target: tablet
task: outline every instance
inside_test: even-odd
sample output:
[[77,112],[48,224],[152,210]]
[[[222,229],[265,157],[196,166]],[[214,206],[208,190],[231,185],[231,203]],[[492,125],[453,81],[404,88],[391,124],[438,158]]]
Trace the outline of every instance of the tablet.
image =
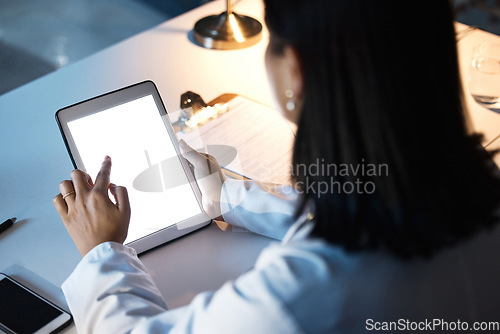
[[134,248],[140,253],[200,228],[209,224],[211,220],[203,210],[201,204],[201,195],[188,162],[180,156],[179,145],[165,108],[154,83],[150,81],[145,81],[56,111],[56,119],[74,167],[87,172],[94,180],[106,155],[112,157],[111,182],[127,188],[131,205],[131,217],[126,244]]

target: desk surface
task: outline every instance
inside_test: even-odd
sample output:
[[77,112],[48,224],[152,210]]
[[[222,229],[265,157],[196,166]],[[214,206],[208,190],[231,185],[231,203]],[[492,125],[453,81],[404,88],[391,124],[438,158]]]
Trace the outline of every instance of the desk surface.
[[[272,100],[265,73],[264,54],[269,34],[265,30],[263,40],[252,48],[230,51],[206,50],[190,42],[188,36],[196,20],[207,15],[223,12],[225,1],[214,1],[98,53],[19,88],[0,97],[0,220],[16,216],[21,220],[10,230],[0,235],[0,271],[10,274],[61,306],[65,306],[64,298],[59,287],[81,258],[52,205],[52,197],[58,193],[58,183],[69,176],[72,166],[54,119],[54,112],[60,108],[127,85],[145,80],[152,80],[156,83],[168,111],[178,110],[180,94],[188,90],[197,92],[207,101],[224,92],[233,92],[270,104]],[[220,287],[225,281],[236,277],[252,265],[261,249],[270,243],[269,239],[248,233],[223,232],[213,225],[141,256],[171,308],[186,304],[199,292]],[[464,83],[466,97],[474,127],[485,132],[488,142],[500,135],[500,116],[477,105],[469,95]],[[500,41],[500,37],[476,30],[459,42],[462,73],[467,74],[472,46],[482,41]],[[258,18],[263,22],[263,8],[260,0],[243,0],[236,5],[234,11]]]

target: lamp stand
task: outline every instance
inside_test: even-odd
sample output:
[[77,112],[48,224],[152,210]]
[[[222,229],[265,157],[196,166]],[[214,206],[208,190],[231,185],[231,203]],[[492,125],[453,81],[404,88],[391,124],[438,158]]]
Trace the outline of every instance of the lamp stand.
[[197,43],[206,48],[224,50],[245,48],[253,45],[260,41],[262,34],[262,24],[257,20],[247,16],[237,14],[232,11],[231,4],[231,0],[226,0],[227,10],[221,14],[208,16],[199,20],[194,27],[194,38]]

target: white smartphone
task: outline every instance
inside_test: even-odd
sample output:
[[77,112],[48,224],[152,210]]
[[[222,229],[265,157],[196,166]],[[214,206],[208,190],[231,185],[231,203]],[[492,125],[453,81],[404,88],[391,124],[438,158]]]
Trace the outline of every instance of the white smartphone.
[[62,309],[30,290],[18,282],[4,274],[0,274],[0,329],[9,333],[15,333],[19,334],[26,333],[34,333],[38,334],[53,333],[58,331],[63,328],[71,322],[71,315]]

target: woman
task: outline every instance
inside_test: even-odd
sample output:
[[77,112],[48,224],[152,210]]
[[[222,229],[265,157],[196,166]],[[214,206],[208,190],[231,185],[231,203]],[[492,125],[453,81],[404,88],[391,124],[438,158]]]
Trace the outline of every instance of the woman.
[[[79,331],[111,333],[126,332],[271,333],[358,333],[368,330],[469,330],[479,321],[497,322],[500,305],[500,236],[499,221],[500,179],[490,154],[481,149],[480,136],[468,133],[460,84],[454,28],[450,5],[446,0],[418,1],[409,6],[406,2],[382,0],[265,0],[266,19],[271,35],[266,57],[267,69],[279,109],[298,126],[291,178],[295,187],[274,187],[271,192],[258,182],[226,180],[215,159],[200,155],[181,142],[182,153],[193,165],[202,192],[204,208],[211,216],[284,241],[264,249],[252,270],[214,292],[201,293],[186,307],[169,311],[152,280],[132,250],[122,245],[126,237],[130,211],[126,189],[109,184],[111,160],[106,158],[94,184],[87,174],[74,170],[71,181],[63,181],[53,202],[70,234],[84,258],[62,287]],[[248,213],[259,205],[264,205],[276,215]],[[116,198],[116,206],[107,196],[108,187]],[[206,178],[212,171],[220,178]]]

